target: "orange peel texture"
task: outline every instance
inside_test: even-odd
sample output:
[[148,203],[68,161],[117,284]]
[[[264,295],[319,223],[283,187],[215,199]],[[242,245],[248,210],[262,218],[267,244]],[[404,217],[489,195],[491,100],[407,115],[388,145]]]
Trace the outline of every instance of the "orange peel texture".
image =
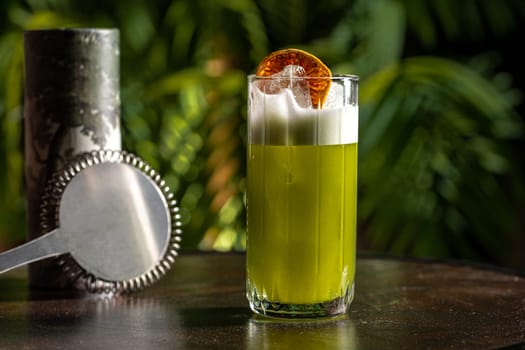
[[[305,75],[308,79],[311,100],[313,108],[321,108],[325,101],[329,91],[331,82],[329,78],[332,76],[330,69],[317,57],[305,51],[291,48],[277,51],[271,53],[260,62],[256,70],[256,76],[270,76],[280,72],[289,65],[300,66],[304,69]],[[322,79],[314,79],[316,78],[324,78]]]

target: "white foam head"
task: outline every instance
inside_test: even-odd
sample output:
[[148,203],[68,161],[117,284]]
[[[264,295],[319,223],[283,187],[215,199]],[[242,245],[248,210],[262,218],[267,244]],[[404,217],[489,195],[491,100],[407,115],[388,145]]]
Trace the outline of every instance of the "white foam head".
[[358,108],[357,103],[350,103],[347,94],[350,93],[345,85],[336,82],[332,82],[330,91],[323,108],[303,107],[298,104],[292,91],[286,88],[275,94],[265,94],[258,87],[258,81],[254,79],[249,82],[249,142],[257,144],[288,145],[323,145],[356,143],[358,139]]

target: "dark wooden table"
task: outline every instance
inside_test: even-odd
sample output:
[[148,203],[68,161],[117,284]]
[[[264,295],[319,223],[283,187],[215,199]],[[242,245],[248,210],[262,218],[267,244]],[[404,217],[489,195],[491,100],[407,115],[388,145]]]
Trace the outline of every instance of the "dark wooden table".
[[243,349],[492,349],[496,348],[525,349],[525,276],[490,268],[431,261],[390,259],[366,257],[358,259],[356,297],[347,316],[339,320],[307,322],[270,322],[254,316],[248,308],[244,295],[244,254],[189,254],[181,256],[170,273],[154,286],[136,294],[112,299],[100,299],[53,292],[29,291],[23,269],[0,276],[0,349]]

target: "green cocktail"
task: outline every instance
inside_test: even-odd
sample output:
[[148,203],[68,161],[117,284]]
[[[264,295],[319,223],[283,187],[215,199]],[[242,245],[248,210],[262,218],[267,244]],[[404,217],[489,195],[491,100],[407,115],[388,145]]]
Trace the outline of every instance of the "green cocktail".
[[[247,257],[247,295],[251,308],[259,314],[282,317],[311,317],[335,315],[345,312],[353,296],[355,270],[357,174],[357,90],[353,96],[342,96],[325,109],[316,109],[299,106],[294,103],[294,93],[286,90],[278,94],[266,94],[257,81],[261,79],[251,76],[250,81],[248,167],[247,192],[248,224]],[[332,77],[332,87],[340,85],[340,91],[352,91],[352,86],[357,89],[357,77]]]
[[352,283],[355,270],[356,184],[357,144],[346,145],[296,146],[250,145],[248,151],[248,199],[250,214],[248,248],[250,252],[247,265],[250,285],[262,299],[295,304],[308,304],[330,301],[346,294]]

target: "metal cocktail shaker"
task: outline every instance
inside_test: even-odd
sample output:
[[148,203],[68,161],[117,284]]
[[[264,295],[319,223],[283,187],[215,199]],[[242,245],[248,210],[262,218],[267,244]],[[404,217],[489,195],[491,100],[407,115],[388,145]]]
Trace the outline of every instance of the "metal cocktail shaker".
[[[29,31],[25,33],[24,41],[25,61],[25,100],[24,104],[25,160],[25,172],[28,238],[33,239],[42,234],[40,226],[41,199],[44,189],[52,174],[80,153],[102,149],[121,150],[120,122],[119,33],[117,29],[50,29]],[[68,288],[68,280],[54,261],[45,260],[31,265],[29,271],[30,285],[34,288]]]

